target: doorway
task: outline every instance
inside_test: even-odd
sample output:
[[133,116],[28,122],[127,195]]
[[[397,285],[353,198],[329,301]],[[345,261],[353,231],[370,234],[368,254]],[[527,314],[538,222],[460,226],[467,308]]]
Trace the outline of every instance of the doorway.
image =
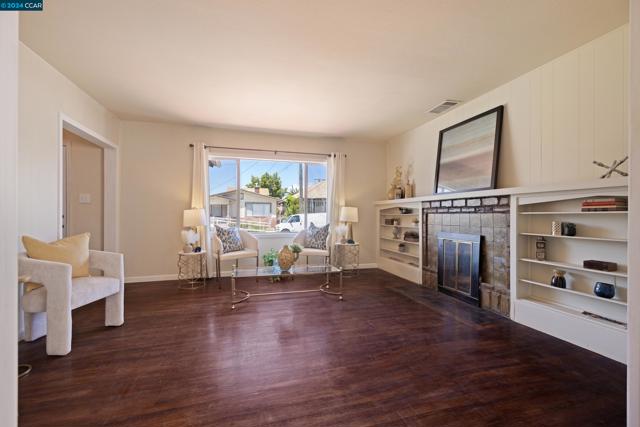
[[63,129],[63,210],[62,214],[63,226],[63,237],[89,232],[91,234],[90,249],[103,250],[104,222],[104,149],[75,134],[67,129]]
[[60,238],[84,232],[91,232],[90,249],[118,252],[117,218],[117,169],[118,147],[107,139],[61,113],[60,112],[59,154],[59,207],[58,234]]

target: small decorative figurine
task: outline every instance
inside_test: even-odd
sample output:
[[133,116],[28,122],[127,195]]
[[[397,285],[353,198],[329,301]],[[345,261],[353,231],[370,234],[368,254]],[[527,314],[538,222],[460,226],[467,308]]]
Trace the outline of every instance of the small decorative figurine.
[[394,239],[400,239],[401,235],[401,231],[400,227],[395,226],[392,230],[392,234]]

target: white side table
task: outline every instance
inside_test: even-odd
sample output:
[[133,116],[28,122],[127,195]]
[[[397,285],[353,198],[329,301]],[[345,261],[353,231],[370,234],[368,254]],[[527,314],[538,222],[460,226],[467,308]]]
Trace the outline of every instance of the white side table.
[[206,259],[206,251],[199,252],[193,252],[189,253],[181,252],[178,253],[178,260],[177,264],[178,268],[178,280],[182,282],[179,286],[180,289],[188,289],[192,290],[201,288],[205,286],[208,275],[208,271]]
[[357,243],[335,243],[336,259],[337,267],[341,267],[348,275],[357,275],[359,266],[359,257],[360,245]]

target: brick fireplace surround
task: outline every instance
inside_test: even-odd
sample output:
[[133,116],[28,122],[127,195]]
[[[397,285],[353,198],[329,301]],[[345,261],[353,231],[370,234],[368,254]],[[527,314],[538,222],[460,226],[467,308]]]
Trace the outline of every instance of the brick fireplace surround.
[[468,198],[422,202],[423,236],[427,236],[426,244],[423,248],[423,283],[430,289],[437,289],[438,248],[437,237],[438,232],[466,233],[482,235],[480,274],[481,283],[480,288],[482,307],[508,317],[510,309],[510,252],[509,227],[510,201],[509,197],[487,197],[483,198]]

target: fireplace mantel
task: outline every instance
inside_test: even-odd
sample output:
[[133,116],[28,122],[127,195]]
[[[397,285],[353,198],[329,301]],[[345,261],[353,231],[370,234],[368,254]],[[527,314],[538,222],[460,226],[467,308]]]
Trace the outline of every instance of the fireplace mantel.
[[378,201],[374,203],[381,206],[388,205],[419,203],[425,201],[431,201],[455,199],[468,198],[477,198],[507,196],[525,194],[548,193],[571,191],[595,190],[607,188],[624,187],[628,187],[628,179],[625,177],[614,177],[607,179],[601,179],[558,184],[547,184],[535,186],[513,187],[479,191],[440,194],[419,196],[411,198]]

